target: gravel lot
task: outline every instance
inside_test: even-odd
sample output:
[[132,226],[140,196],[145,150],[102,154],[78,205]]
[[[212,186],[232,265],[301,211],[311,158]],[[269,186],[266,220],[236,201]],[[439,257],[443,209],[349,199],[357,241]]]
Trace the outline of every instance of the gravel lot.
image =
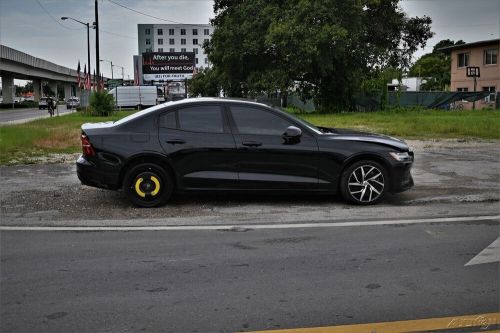
[[155,209],[135,208],[126,201],[122,193],[97,189],[80,185],[76,175],[74,162],[78,155],[48,156],[39,164],[0,167],[1,182],[0,187],[1,225],[108,225],[173,225],[214,223],[227,224],[293,222],[316,220],[372,219],[475,215],[494,215],[499,213],[500,194],[499,190],[500,148],[499,141],[407,141],[417,155],[413,171],[415,186],[412,190],[395,195],[389,195],[383,203],[374,207],[358,207],[345,204],[340,197],[300,195],[294,196],[226,195],[191,195],[177,196],[167,206]]

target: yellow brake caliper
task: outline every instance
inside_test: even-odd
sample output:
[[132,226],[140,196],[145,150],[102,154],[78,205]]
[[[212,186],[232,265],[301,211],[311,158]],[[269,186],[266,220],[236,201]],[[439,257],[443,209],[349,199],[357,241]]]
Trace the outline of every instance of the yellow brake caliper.
[[151,179],[155,184],[155,188],[151,193],[152,197],[153,196],[157,195],[160,189],[160,183],[158,179],[156,177],[152,176],[151,175]]
[[146,194],[147,193],[145,193],[140,189],[140,185],[143,181],[143,178],[139,178],[136,182],[135,185],[135,189],[137,194],[140,196],[144,198]]
[[[155,188],[154,189],[150,194],[151,196],[155,196],[159,193],[160,187],[160,183],[158,179],[156,177],[152,176],[150,178],[153,183],[155,184]],[[140,186],[141,184],[144,180],[143,178],[139,178],[136,182],[135,185],[135,189],[137,194],[142,197],[144,198],[146,195],[146,193],[141,190]]]

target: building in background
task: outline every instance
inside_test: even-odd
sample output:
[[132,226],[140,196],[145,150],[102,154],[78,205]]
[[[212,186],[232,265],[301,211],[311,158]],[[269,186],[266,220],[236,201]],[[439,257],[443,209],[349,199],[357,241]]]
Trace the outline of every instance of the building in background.
[[[498,90],[500,87],[500,68],[498,64],[498,56],[500,39],[482,41],[447,47],[440,49],[440,50],[451,54],[451,91],[461,91],[470,92],[474,91],[474,79],[471,77],[467,77],[466,70],[467,67],[479,67],[480,75],[477,79],[477,84],[476,91],[486,91],[490,92],[489,96],[476,103],[476,107],[493,107],[498,106]],[[463,102],[465,108],[472,109],[472,103]]]
[[210,40],[214,28],[208,24],[138,24],[138,54],[149,52],[195,52],[195,57],[196,67],[199,68],[209,67],[209,63],[208,58],[203,49],[203,43]]
[[[187,80],[201,69],[210,67],[208,56],[204,53],[203,45],[210,40],[214,28],[208,24],[138,24],[138,55],[133,57],[134,75],[134,85],[156,85],[163,93],[165,100],[172,100],[187,97]],[[177,60],[165,60],[168,54],[176,53]],[[173,70],[172,67],[184,68],[182,71]],[[144,53],[151,53],[144,57]],[[188,68],[192,68],[188,73]]]

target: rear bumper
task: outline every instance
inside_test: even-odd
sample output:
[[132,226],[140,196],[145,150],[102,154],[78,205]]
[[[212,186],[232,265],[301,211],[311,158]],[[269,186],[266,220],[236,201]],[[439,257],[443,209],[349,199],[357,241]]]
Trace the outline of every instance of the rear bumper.
[[83,155],[78,158],[76,163],[77,175],[80,181],[84,185],[107,189],[116,190],[120,188],[119,179],[119,172],[113,169],[109,169],[98,168],[95,163],[86,159]]

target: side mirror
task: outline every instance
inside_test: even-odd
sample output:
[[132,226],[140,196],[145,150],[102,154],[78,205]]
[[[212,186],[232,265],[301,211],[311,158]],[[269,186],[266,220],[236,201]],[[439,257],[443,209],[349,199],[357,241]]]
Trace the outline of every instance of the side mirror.
[[302,134],[302,132],[300,128],[293,126],[289,126],[286,130],[283,136],[285,139],[294,139],[299,138]]

